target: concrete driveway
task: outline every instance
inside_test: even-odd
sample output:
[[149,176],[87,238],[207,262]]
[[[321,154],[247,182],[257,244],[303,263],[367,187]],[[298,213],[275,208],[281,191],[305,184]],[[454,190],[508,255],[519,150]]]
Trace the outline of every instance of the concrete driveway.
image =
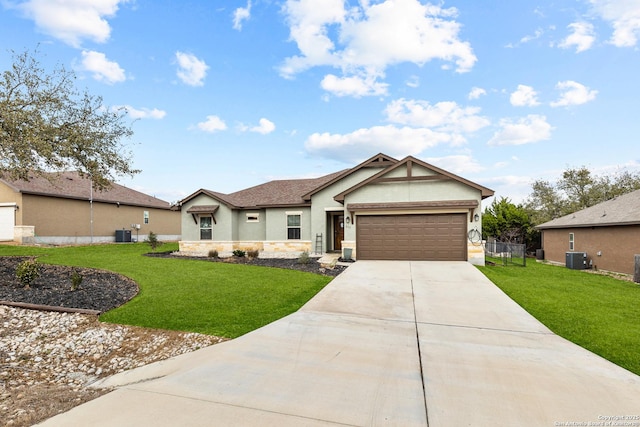
[[298,312],[232,341],[111,377],[100,385],[117,387],[115,391],[42,423],[46,426],[177,426],[366,426],[377,425],[410,426],[512,425],[525,426],[604,425],[610,421],[640,424],[640,377],[633,374],[557,336],[526,313],[467,262],[412,262],[360,261],[351,266]]

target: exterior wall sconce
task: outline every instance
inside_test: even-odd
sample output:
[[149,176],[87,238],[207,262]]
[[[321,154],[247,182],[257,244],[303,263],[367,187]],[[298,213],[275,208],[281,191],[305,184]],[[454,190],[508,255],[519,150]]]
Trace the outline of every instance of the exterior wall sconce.
[[348,215],[346,218],[346,224],[350,224],[350,218]]
[[477,223],[479,221],[480,217],[477,213],[474,215],[474,219]]

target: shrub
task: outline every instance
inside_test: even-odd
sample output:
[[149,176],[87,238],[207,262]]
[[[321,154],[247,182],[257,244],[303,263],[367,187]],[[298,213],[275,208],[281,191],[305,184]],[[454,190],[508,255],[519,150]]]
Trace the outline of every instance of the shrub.
[[219,254],[217,250],[213,249],[214,250],[209,250],[208,255],[208,257],[212,258],[217,259],[219,258]]
[[40,265],[37,259],[30,259],[24,261],[20,263],[16,269],[16,277],[22,284],[25,288],[29,288],[32,283],[39,277],[40,273]]
[[305,251],[300,254],[300,255],[297,262],[300,264],[308,264],[310,261],[310,259],[308,251]]
[[80,286],[83,280],[83,276],[76,270],[74,269],[72,274],[71,277],[71,289],[72,291],[76,291]]
[[247,251],[247,256],[251,258],[257,258],[259,257],[259,253],[260,251],[256,249],[251,250]]
[[244,250],[237,249],[232,252],[233,256],[240,258],[241,258],[245,257],[246,253]]
[[157,235],[151,231],[149,233],[146,241],[150,246],[153,252],[158,246],[162,245],[162,242],[158,240]]

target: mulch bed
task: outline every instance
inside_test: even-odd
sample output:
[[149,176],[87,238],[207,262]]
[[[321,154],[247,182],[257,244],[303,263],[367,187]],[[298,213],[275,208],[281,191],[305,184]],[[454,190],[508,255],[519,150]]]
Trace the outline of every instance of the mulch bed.
[[316,258],[309,258],[307,262],[301,262],[296,258],[287,259],[279,258],[262,258],[240,257],[214,258],[212,257],[190,257],[177,255],[173,252],[152,252],[144,255],[152,257],[163,257],[168,258],[197,260],[205,262],[219,262],[279,268],[290,269],[335,277],[345,270],[346,266],[337,265],[332,268],[323,267]]
[[[133,298],[139,291],[138,285],[132,280],[124,276],[106,271],[94,269],[41,264],[39,277],[31,284],[30,288],[25,288],[16,277],[15,271],[19,263],[30,258],[26,257],[0,257],[0,300],[22,303],[93,310],[104,312],[119,306]],[[83,279],[78,289],[72,290],[72,283],[71,278],[74,271],[81,275]]]

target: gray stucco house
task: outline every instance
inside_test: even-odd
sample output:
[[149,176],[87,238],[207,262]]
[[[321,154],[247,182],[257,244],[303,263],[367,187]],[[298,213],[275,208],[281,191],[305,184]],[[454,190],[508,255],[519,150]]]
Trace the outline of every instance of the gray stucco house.
[[182,222],[180,253],[205,256],[214,249],[223,257],[236,249],[261,251],[261,257],[297,257],[300,253],[349,252],[355,259],[410,260],[463,260],[478,264],[484,264],[483,247],[475,237],[481,233],[481,200],[494,195],[492,190],[410,156],[399,161],[384,154],[378,154],[352,168],[313,179],[277,180],[229,194],[200,189],[181,201]]

